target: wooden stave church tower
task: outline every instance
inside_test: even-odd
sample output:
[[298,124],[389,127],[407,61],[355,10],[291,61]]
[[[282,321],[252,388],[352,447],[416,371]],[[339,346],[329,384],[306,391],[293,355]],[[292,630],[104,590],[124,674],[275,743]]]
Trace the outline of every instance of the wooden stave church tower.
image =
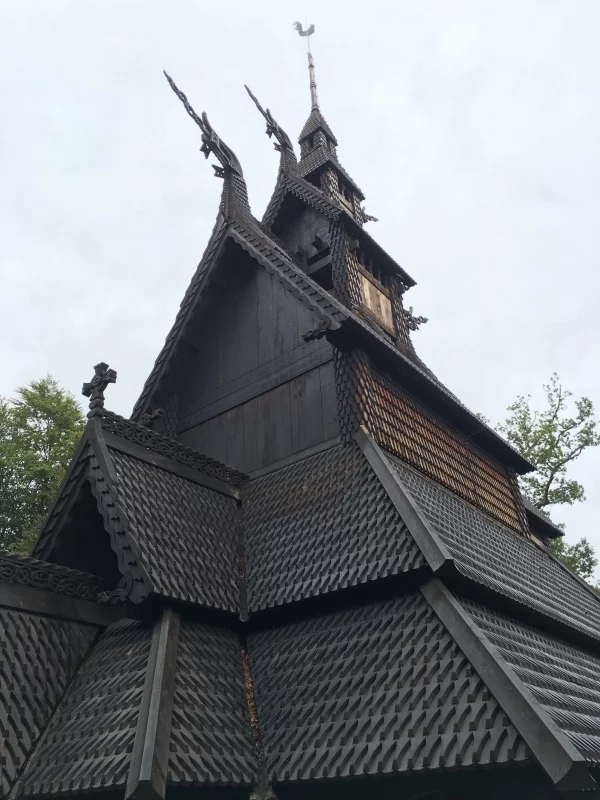
[[600,748],[600,598],[550,554],[545,543],[561,533],[520,496],[516,476],[533,468],[444,388],[418,357],[410,337],[421,321],[403,306],[403,295],[415,282],[366,232],[362,192],[337,160],[337,140],[320,111],[310,55],[311,113],[301,133],[299,162],[286,133],[252,95],[281,156],[277,185],[261,223],[251,215],[241,165],[203,116],[198,117],[177,87],[170,83],[202,131],[204,154],[216,157],[224,186],[215,228],[173,326],[129,421],[105,410],[103,390],[115,376],[98,364],[87,428],[31,557],[0,555],[0,620],[2,648],[0,793],[11,800],[97,793],[106,798],[360,798],[368,791],[387,797],[475,798],[548,798],[595,795]]

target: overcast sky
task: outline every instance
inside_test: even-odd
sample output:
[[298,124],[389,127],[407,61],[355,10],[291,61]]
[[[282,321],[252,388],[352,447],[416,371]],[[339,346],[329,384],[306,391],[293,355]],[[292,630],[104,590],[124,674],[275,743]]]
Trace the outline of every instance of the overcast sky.
[[[431,321],[414,336],[418,352],[439,377],[471,408],[496,421],[519,392],[541,400],[541,385],[555,370],[574,394],[591,396],[600,412],[599,339],[600,65],[598,0],[428,0],[304,2],[227,2],[128,0],[5,0],[0,3],[0,280],[0,394],[10,395],[17,386],[49,372],[76,395],[99,359],[118,369],[118,384],[109,389],[107,406],[128,416],[165,338],[214,223],[221,186],[199,152],[199,133],[161,76],[165,67],[242,161],[254,214],[261,216],[274,185],[279,159],[264,133],[264,123],[242,88],[245,81],[295,140],[310,108],[304,43],[291,28],[296,18],[317,24],[313,44],[321,108],[339,141],[338,157],[366,194],[368,211],[381,219],[368,229],[418,282],[407,302]],[[585,535],[600,549],[600,452],[586,454],[573,472],[587,487],[587,503],[555,512],[555,521],[566,521],[570,540]]]

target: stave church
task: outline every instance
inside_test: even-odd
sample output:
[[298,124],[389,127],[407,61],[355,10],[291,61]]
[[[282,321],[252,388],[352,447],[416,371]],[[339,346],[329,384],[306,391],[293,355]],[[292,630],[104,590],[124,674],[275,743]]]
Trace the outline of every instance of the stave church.
[[553,556],[547,544],[562,533],[521,495],[517,478],[534,468],[443,385],[417,355],[412,338],[425,319],[414,314],[405,297],[416,281],[371,235],[362,191],[340,161],[336,136],[320,110],[313,58],[309,52],[310,112],[299,137],[299,153],[277,119],[247,90],[279,155],[279,172],[268,207],[260,220],[251,212],[241,163],[203,113],[199,115],[169,76],[169,84],[200,131],[202,150],[223,186],[214,228],[169,334],[128,420],[105,408],[105,393],[117,374],[101,362],[83,392],[90,399],[87,427],[30,557],[0,553],[0,795],[8,800],[91,796],[104,800],[356,800],[480,800],[584,800],[600,793],[600,597]]

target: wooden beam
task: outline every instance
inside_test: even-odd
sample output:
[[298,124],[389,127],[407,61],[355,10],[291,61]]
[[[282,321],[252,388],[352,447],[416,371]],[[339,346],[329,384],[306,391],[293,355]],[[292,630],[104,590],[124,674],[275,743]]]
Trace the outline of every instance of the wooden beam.
[[161,613],[154,627],[140,709],[125,797],[137,800],[163,800],[166,792],[172,714],[175,684],[176,664],[180,622],[180,616],[171,609],[166,608]]
[[53,592],[8,582],[0,581],[0,607],[8,608],[30,613],[101,626],[106,626],[119,619],[127,616],[127,605],[111,607]]
[[313,343],[308,343],[243,375],[227,384],[207,394],[200,400],[202,404],[198,409],[179,420],[178,433],[181,433],[257,396],[310,370],[329,362],[333,356],[332,348],[325,343],[317,346]]

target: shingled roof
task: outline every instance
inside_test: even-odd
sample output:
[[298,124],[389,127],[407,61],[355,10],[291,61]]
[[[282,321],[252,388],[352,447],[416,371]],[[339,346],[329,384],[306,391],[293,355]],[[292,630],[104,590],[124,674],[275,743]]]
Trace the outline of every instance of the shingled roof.
[[591,587],[574,575],[549,552],[500,524],[469,504],[392,456],[388,456],[390,465],[414,499],[419,509],[441,543],[447,548],[459,573],[463,576],[527,608],[586,634],[600,642],[600,600]]
[[[52,718],[42,737],[23,751],[31,756],[19,777],[17,796],[38,797],[101,789],[128,789],[151,781],[139,748],[149,752],[170,786],[247,787],[263,779],[279,784],[303,781],[334,781],[351,776],[417,775],[439,770],[540,763],[558,786],[591,786],[588,768],[600,760],[600,697],[598,617],[600,601],[542,549],[382,451],[364,432],[355,445],[338,445],[252,480],[159,434],[105,412],[106,482],[117,480],[112,490],[127,519],[126,535],[136,543],[154,595],[180,604],[143,621],[123,620],[107,627],[62,696],[48,703]],[[167,715],[170,745],[167,752],[151,734],[153,714]],[[202,608],[229,612],[226,626],[196,618]],[[482,604],[481,586],[493,597],[509,601],[513,611]],[[82,647],[89,647],[98,627],[83,627]],[[236,615],[250,618],[241,638]],[[21,760],[5,779],[7,786],[15,780]],[[372,587],[389,595],[374,601]],[[327,603],[305,605],[317,596]],[[88,432],[89,450],[97,446]]]
[[276,782],[330,779],[456,768],[532,759],[528,748],[420,592],[399,598],[319,617],[251,636],[249,644],[266,761],[270,776]]
[[[133,422],[108,413],[89,422],[79,451],[64,482],[63,492],[75,495],[84,481],[88,482],[102,512],[103,527],[117,560],[124,584],[119,598],[140,602],[151,593],[233,613],[239,610],[239,531],[237,526],[236,503],[246,477],[237,471]],[[65,520],[58,511],[52,510],[33,553],[50,560],[61,558],[59,545]],[[67,500],[60,494],[55,509],[61,509]]]
[[249,612],[320,595],[426,566],[425,559],[400,518],[396,509],[358,446],[343,447],[339,445],[250,482],[242,494],[243,530]]

